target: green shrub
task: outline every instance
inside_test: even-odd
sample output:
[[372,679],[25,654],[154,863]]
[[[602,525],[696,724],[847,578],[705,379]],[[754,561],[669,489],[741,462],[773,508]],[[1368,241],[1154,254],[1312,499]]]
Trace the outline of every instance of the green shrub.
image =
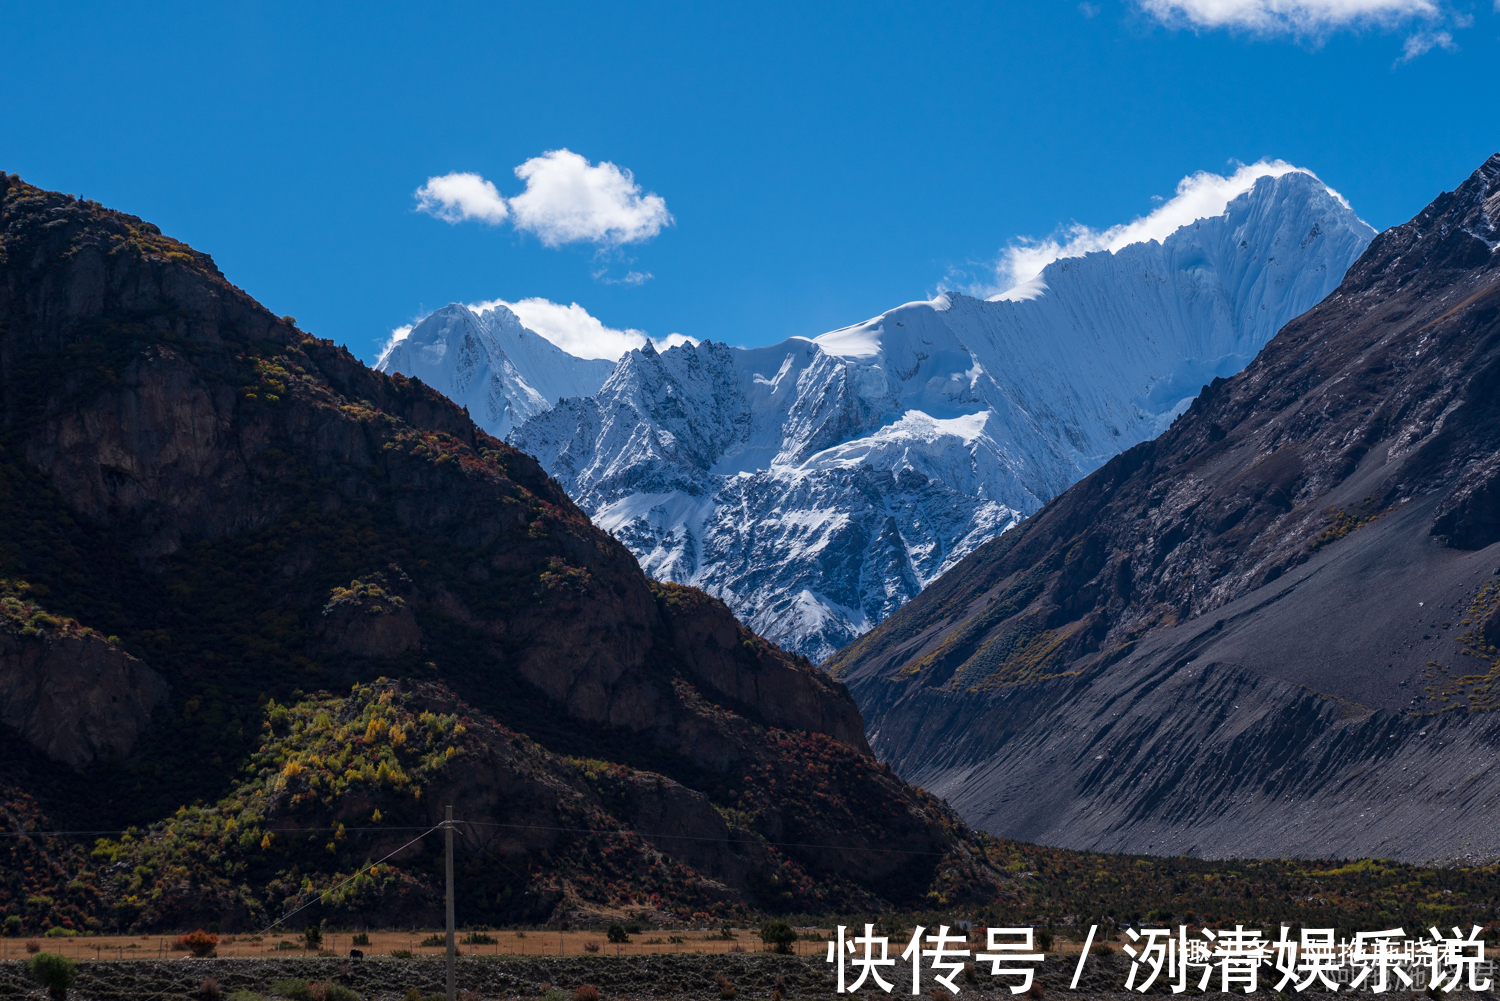
[[394,958],[403,959],[411,959],[413,955],[410,949],[395,949],[390,951],[390,955]]
[[354,946],[366,946],[370,945],[370,940],[367,933],[361,932],[351,938],[351,944]]
[[49,928],[42,937],[51,938],[76,937],[80,934],[76,930],[59,926]]
[[609,925],[606,932],[607,940],[611,943],[616,943],[621,944],[630,942],[630,938],[624,926],[617,923]]
[[773,947],[777,953],[792,953],[792,945],[797,941],[797,934],[788,922],[781,920],[773,920],[763,925],[760,930],[760,937],[763,942]]
[[3,934],[9,937],[19,937],[23,931],[23,922],[19,915],[9,915],[4,919],[3,926]]
[[263,996],[247,989],[241,989],[232,993],[227,996],[227,1001],[268,1001]]
[[77,977],[77,966],[74,961],[60,955],[40,951],[27,962],[27,969],[31,976],[47,990],[52,998],[61,1000],[66,997],[67,992]]
[[496,944],[497,940],[486,933],[475,931],[470,933],[461,939],[462,943],[468,945],[491,945]]
[[274,996],[291,999],[291,1001],[312,1001],[308,983],[302,980],[294,978],[287,978],[274,981],[270,987],[270,993]]
[[421,941],[420,946],[426,948],[446,947],[447,942],[445,934],[434,934],[428,936]]

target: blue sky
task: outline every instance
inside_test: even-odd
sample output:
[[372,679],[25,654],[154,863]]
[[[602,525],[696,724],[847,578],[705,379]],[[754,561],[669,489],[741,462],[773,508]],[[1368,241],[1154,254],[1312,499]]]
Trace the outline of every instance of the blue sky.
[[[1189,173],[1275,157],[1315,171],[1377,229],[1402,222],[1500,148],[1494,89],[1500,58],[1500,0],[1100,0],[1096,3],[408,4],[31,5],[1,4],[0,169],[137,214],[214,256],[228,277],[273,309],[373,360],[390,330],[450,301],[539,298],[580,307],[609,326],[756,345],[837,328],[946,286],[993,286],[995,260],[1018,237],[1042,238],[1073,222],[1100,229],[1149,213]],[[417,189],[453,172],[481,175],[476,205],[490,217],[452,223],[418,210]],[[581,190],[605,216],[564,204]],[[530,161],[533,192],[529,188],[513,171]]]

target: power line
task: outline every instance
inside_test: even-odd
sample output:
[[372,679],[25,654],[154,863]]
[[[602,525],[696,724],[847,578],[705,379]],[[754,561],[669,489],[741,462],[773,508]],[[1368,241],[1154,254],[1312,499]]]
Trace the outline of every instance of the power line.
[[[643,832],[630,829],[602,829],[575,827],[509,824],[457,820],[453,823],[480,827],[590,834],[608,836],[632,835],[647,840],[682,840],[729,844],[760,845],[772,847],[941,857],[950,853],[942,852],[808,843],[782,842],[750,838],[742,839]],[[295,835],[343,831],[362,832],[400,832],[417,830],[426,833],[436,829],[411,826],[382,826],[371,827],[350,827],[252,828],[259,832]],[[0,831],[0,838],[43,836],[87,836],[132,835],[141,837],[166,836],[167,831],[134,830],[68,831]]]
[[381,859],[364,867],[349,877],[333,886],[315,893],[314,899],[293,910],[282,915],[258,933],[263,935],[272,928],[304,909],[320,901],[324,895],[332,892],[352,881],[367,871],[374,868],[411,845],[416,843],[428,834],[443,827],[443,823],[424,830],[415,838],[389,853]]
[[[39,836],[90,836],[127,835],[145,837],[149,836],[166,835],[169,831],[134,828],[123,830],[104,830],[48,831],[40,830],[0,831],[0,838],[8,838]],[[343,826],[329,827],[273,828],[252,827],[258,832],[284,834],[315,833],[346,831],[386,831],[397,832],[430,829],[417,826],[397,826],[353,827]]]
[[939,852],[804,843],[777,842],[759,839],[742,839],[649,833],[626,829],[622,830],[488,823],[469,821],[455,821],[473,826],[500,828],[608,835],[634,835],[646,840],[659,839],[687,840],[731,844],[765,845],[775,847],[783,847],[928,856],[946,856],[948,852]]

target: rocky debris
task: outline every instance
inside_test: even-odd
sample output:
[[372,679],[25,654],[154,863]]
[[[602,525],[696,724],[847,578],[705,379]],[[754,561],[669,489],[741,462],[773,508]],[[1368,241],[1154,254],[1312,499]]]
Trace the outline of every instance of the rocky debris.
[[[455,967],[458,992],[474,991],[483,1000],[536,998],[552,987],[570,993],[585,984],[598,987],[605,1001],[725,1001],[716,976],[726,977],[738,1001],[768,1001],[776,989],[787,999],[837,997],[832,968],[823,957],[750,953],[719,955],[667,954],[654,956],[536,957],[460,956]],[[225,996],[242,989],[264,993],[278,980],[328,981],[351,988],[365,1001],[400,1001],[410,989],[441,996],[445,983],[445,965],[438,956],[407,960],[368,956],[365,960],[325,959],[84,961],[71,995],[82,1001],[129,1001],[154,996],[175,999],[196,997],[203,977],[213,976]],[[1071,987],[1077,954],[1049,955],[1034,979],[1032,998],[1055,996],[1087,1001],[1124,1001],[1142,994],[1123,991],[1131,963],[1116,950],[1109,955],[1088,957],[1076,988]],[[933,997],[980,1001],[1003,1001],[1016,997],[1007,985],[1017,978],[991,977],[987,964],[976,964],[973,977],[959,975],[957,996],[940,987]],[[47,995],[26,976],[22,962],[0,963],[0,990],[9,996],[44,1001]],[[898,958],[896,968],[882,968],[882,975],[896,988],[889,994],[867,982],[858,996],[868,999],[911,997],[908,964]],[[1279,975],[1263,969],[1257,996],[1272,998]],[[1443,996],[1463,1001],[1490,996],[1468,991],[1465,986]],[[1169,986],[1159,978],[1150,995],[1171,997]],[[1362,998],[1390,996],[1346,989],[1344,996]],[[931,971],[923,968],[923,993],[932,984]]]
[[[1489,239],[1500,202],[1499,154],[1408,223],[1378,235],[1332,296],[1282,329],[1242,374],[1212,381],[1167,432],[1116,457],[1013,531],[979,549],[886,623],[839,654],[830,670],[850,683],[864,709],[875,749],[909,779],[926,784],[992,833],[1074,847],[1223,854],[1357,855],[1365,852],[1417,861],[1497,855],[1487,806],[1497,742],[1491,716],[1463,711],[1500,708],[1500,665],[1481,631],[1495,600],[1490,576],[1500,554],[1489,476],[1500,452],[1500,259]],[[1450,710],[1441,723],[1445,753],[1437,755],[1424,724],[1396,716]]]
[[[598,987],[605,999],[647,999],[680,998],[695,1001],[724,1001],[716,976],[727,978],[736,999],[769,999],[779,980],[783,998],[835,997],[836,980],[822,953],[823,941],[804,943],[816,955],[788,956],[769,953],[558,957],[460,956],[455,967],[458,991],[476,991],[481,998],[532,998],[555,986],[570,993],[586,983]],[[364,1001],[399,1001],[409,989],[442,994],[446,968],[440,957],[409,959],[370,956],[364,960],[328,959],[83,961],[73,994],[82,1001],[123,1001],[158,993],[168,997],[192,997],[205,976],[213,975],[226,995],[241,989],[265,992],[275,981],[290,978],[339,983],[356,991]],[[1088,958],[1075,998],[1128,997],[1122,990],[1129,963],[1118,954]],[[960,997],[998,1001],[1014,996],[1006,985],[1015,978],[991,978],[987,965],[978,964],[972,978],[959,975]],[[1069,987],[1076,959],[1071,956],[1050,956],[1035,979],[1044,992],[1063,992]],[[28,998],[34,988],[20,962],[0,963],[0,989]],[[910,965],[897,958],[896,967],[880,971],[898,989],[889,996],[910,996]],[[923,967],[923,991],[931,984],[931,970]],[[887,997],[878,987],[866,991],[867,998]]]

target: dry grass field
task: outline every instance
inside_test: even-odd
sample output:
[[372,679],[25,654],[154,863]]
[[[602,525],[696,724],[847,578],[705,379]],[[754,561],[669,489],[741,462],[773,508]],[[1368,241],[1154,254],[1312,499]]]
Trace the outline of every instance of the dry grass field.
[[[503,930],[478,933],[495,941],[463,943],[472,933],[459,931],[458,953],[468,956],[564,957],[758,953],[766,950],[756,929],[733,929],[734,940],[724,939],[717,930],[646,930],[630,936],[630,943],[609,943],[603,931]],[[251,959],[291,959],[348,955],[349,948],[359,948],[368,958],[410,952],[413,957],[441,957],[446,950],[442,944],[422,944],[442,937],[442,930],[366,931],[369,944],[353,945],[354,931],[325,932],[321,950],[309,950],[300,934],[222,935],[215,954],[220,958]],[[188,956],[186,950],[173,948],[177,935],[144,935],[140,936],[90,936],[32,939],[0,938],[0,960],[26,959],[30,946],[82,960],[170,959]],[[831,928],[797,928],[800,938],[794,946],[795,954],[807,957],[823,956],[834,933]],[[1050,952],[1076,954],[1082,944],[1058,938]],[[984,948],[977,936],[971,942],[971,948]],[[901,947],[893,940],[893,952]]]
[[[494,943],[462,943],[471,933],[460,931],[458,951],[465,956],[574,956],[597,955],[714,954],[761,951],[764,947],[755,929],[737,929],[731,942],[712,930],[666,931],[647,929],[624,944],[609,943],[603,931],[505,930],[482,933]],[[0,959],[26,959],[28,942],[45,951],[79,959],[168,959],[188,954],[173,947],[177,936],[145,935],[137,936],[83,936],[70,938],[0,939]],[[442,930],[367,931],[369,945],[353,946],[354,931],[324,933],[321,955],[346,955],[351,947],[362,949],[366,956],[385,956],[405,949],[415,956],[441,956],[445,951],[444,945],[423,945],[424,941],[442,937]],[[223,958],[296,958],[320,955],[319,950],[308,949],[301,935],[271,933],[264,935],[220,935],[216,956]],[[820,941],[798,941],[796,952],[814,956],[826,950],[824,930],[799,929],[799,933],[818,934]]]

